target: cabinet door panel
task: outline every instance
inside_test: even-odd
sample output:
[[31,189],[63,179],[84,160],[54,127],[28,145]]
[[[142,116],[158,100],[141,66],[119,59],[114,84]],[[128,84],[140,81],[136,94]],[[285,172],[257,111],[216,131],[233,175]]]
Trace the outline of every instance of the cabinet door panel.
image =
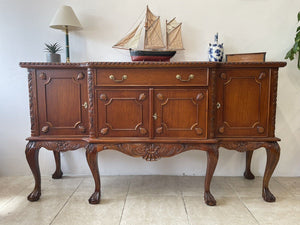
[[207,89],[189,89],[185,90],[179,89],[171,89],[169,90],[155,90],[154,95],[154,109],[155,137],[174,137],[197,138],[206,138],[207,130]]
[[228,70],[220,72],[219,75],[217,85],[217,100],[218,104],[217,115],[217,130],[216,132],[217,136],[229,136],[233,137],[244,136],[267,136],[268,126],[269,96],[269,73],[267,69],[261,68],[263,69],[252,69]]
[[87,102],[86,77],[83,71],[73,69],[75,70],[41,70],[37,71],[38,108],[39,110],[39,129],[41,135],[83,135],[88,133],[87,105],[84,103]]
[[97,90],[97,95],[98,119],[98,136],[113,137],[119,136],[124,137],[145,136],[149,135],[149,95],[147,90],[126,90],[122,89],[114,90],[107,90],[103,89],[101,90]]

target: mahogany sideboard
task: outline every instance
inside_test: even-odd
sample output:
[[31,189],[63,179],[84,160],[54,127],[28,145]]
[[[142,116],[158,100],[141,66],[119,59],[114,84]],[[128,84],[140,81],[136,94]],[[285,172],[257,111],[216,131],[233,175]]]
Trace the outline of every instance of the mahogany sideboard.
[[190,150],[202,150],[207,152],[207,166],[204,191],[204,199],[207,205],[215,205],[216,201],[210,191],[210,185],[218,159],[219,147],[246,153],[246,168],[243,176],[248,179],[254,179],[250,167],[253,151],[261,147],[266,149],[267,159],[262,188],[262,198],[269,203],[276,199],[269,189],[269,181],[278,162],[280,153],[279,139],[275,137],[275,125],[278,71],[279,67],[285,66],[286,62],[238,63],[195,62],[98,62],[76,63],[23,63],[19,66],[28,69],[29,101],[30,106],[31,132],[25,152],[27,160],[35,180],[35,187],[28,197],[28,201],[37,201],[41,194],[41,182],[38,158],[39,149],[43,147],[53,151],[56,164],[56,170],[52,177],[56,179],[62,177],[60,161],[60,152],[85,148],[87,161],[95,182],[95,190],[89,200],[92,205],[100,202],[100,178],[97,161],[97,153],[104,150],[113,149],[131,156],[140,157],[150,161],[172,156]]

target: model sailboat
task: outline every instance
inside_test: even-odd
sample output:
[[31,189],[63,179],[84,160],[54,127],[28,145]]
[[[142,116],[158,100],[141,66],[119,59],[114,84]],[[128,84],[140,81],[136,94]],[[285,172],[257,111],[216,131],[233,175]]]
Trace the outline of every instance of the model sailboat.
[[[178,23],[175,18],[170,21],[166,21],[166,47],[162,37],[162,32],[161,28],[160,17],[155,15],[151,12],[147,6],[144,28],[142,25],[143,19],[137,27],[112,47],[114,48],[129,49],[132,61],[169,61],[171,57],[175,56],[176,50],[182,50],[183,48],[181,32],[181,27],[182,23]],[[144,44],[144,50],[137,50],[140,41],[143,28],[145,29]]]

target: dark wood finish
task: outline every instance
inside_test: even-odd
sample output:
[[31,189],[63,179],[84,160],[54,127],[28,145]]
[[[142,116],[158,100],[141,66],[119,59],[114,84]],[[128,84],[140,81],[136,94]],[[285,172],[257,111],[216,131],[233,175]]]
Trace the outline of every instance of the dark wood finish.
[[219,147],[246,153],[246,169],[244,173],[245,178],[250,179],[255,178],[250,169],[253,151],[261,147],[266,148],[267,160],[263,183],[262,195],[265,201],[271,202],[276,200],[269,189],[269,181],[279,160],[280,149],[275,136],[275,125],[278,73],[278,68],[286,65],[281,62],[237,62],[227,63],[205,62],[114,62],[98,63],[20,63],[21,67],[28,68],[29,99],[31,123],[31,134],[26,150],[26,157],[35,179],[35,188],[28,198],[31,202],[38,200],[41,194],[40,174],[38,160],[38,152],[41,147],[54,151],[56,170],[53,177],[59,179],[62,175],[60,164],[60,152],[86,147],[86,158],[95,182],[95,190],[89,200],[92,205],[100,202],[101,193],[97,154],[104,150],[112,149],[134,157],[140,157],[149,161],[154,161],[164,157],[170,157],[192,149],[207,151],[207,166],[204,190],[204,200],[207,205],[216,205],[216,201],[210,190],[211,181],[218,161]]
[[[269,90],[270,69],[252,69],[229,69],[216,71],[219,76],[217,76],[217,100],[218,104],[217,115],[217,130],[216,135],[220,137],[250,137],[268,136],[269,120],[268,121],[270,107]],[[264,74],[263,78],[260,74]]]
[[55,160],[56,168],[55,172],[52,174],[52,178],[54,179],[58,179],[62,178],[63,173],[61,169],[61,163],[60,156],[60,152],[53,151],[54,156]]
[[27,199],[30,201],[38,201],[41,195],[41,179],[39,165],[38,158],[40,147],[38,146],[36,146],[36,142],[28,142],[25,152],[27,161],[29,165],[33,175],[34,176],[35,184],[34,190],[28,195]]
[[156,89],[154,93],[154,113],[157,117],[154,122],[155,136],[160,137],[174,137],[197,138],[201,138],[203,139],[207,137],[207,103],[208,97],[207,89],[202,89],[169,89],[165,90],[161,89]]
[[255,178],[255,177],[251,171],[251,163],[253,152],[254,151],[246,151],[246,166],[245,170],[244,175],[245,178],[250,180]]
[[149,135],[149,94],[147,89],[142,90],[132,89],[131,90],[125,89],[102,89],[96,91],[97,100],[98,132],[98,136],[113,137],[120,137],[124,136],[128,137],[135,136],[141,136],[143,137]]
[[279,160],[280,152],[280,148],[277,142],[272,142],[274,143],[268,143],[266,147],[267,157],[267,162],[265,171],[263,179],[263,191],[262,196],[265,201],[269,202],[273,202],[276,200],[275,196],[271,193],[268,186],[269,186],[269,181],[272,175]]
[[89,144],[87,147],[86,152],[86,158],[91,171],[95,182],[95,190],[94,192],[89,199],[89,203],[92,204],[96,204],[100,203],[101,193],[101,189],[100,176],[98,166],[98,160],[97,155],[98,151],[97,150],[97,146],[93,144]]
[[[117,68],[111,69],[102,68],[97,70],[96,83],[97,86],[124,86],[122,85],[131,86],[169,86],[207,86],[208,82],[209,70],[206,68],[189,68],[188,70],[185,68],[169,68],[167,71],[163,68],[149,68],[143,69],[138,68],[132,69]],[[188,80],[191,74],[195,76],[188,82],[185,80]],[[115,77],[116,81],[110,79],[111,74]],[[122,80],[122,76],[126,75],[127,79]],[[175,77],[180,74],[181,80]]]
[[87,134],[88,130],[88,117],[87,102],[88,100],[87,93],[86,72],[81,69],[39,69],[35,71],[37,83],[37,92],[38,118],[40,130],[40,135],[78,135]]

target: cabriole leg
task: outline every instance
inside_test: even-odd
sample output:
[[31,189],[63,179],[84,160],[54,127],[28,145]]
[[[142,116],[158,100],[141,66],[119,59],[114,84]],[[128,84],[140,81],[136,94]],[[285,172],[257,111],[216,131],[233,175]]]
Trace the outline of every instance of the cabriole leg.
[[246,166],[244,174],[244,176],[246,179],[250,179],[250,180],[255,178],[255,177],[251,171],[251,163],[253,152],[254,151],[246,151]]
[[62,178],[63,173],[61,169],[61,165],[60,152],[54,151],[53,152],[55,160],[56,168],[55,172],[52,174],[52,178],[54,179],[58,179]]
[[206,204],[210,206],[212,206],[216,205],[216,201],[214,197],[211,193],[210,190],[210,186],[213,175],[217,164],[218,160],[219,153],[218,148],[216,145],[214,145],[210,147],[207,152],[207,167],[205,181],[205,188],[204,199]]
[[268,143],[266,147],[267,159],[267,161],[264,175],[263,182],[263,187],[262,196],[264,200],[268,202],[272,202],[276,201],[276,199],[274,195],[270,192],[269,187],[269,182],[272,175],[274,171],[279,160],[280,154],[280,147],[277,142],[271,142],[273,143]]
[[92,204],[98,204],[100,201],[101,196],[100,189],[101,187],[99,171],[98,167],[97,148],[97,146],[93,144],[89,144],[87,147],[86,151],[86,155],[87,161],[93,176],[95,184],[95,190],[94,192],[89,199],[89,203]]
[[31,141],[27,144],[25,152],[27,161],[29,165],[35,180],[35,186],[32,192],[28,195],[27,199],[30,201],[35,201],[39,200],[41,193],[41,179],[39,165],[38,156],[40,147],[36,147],[36,142],[31,142]]

